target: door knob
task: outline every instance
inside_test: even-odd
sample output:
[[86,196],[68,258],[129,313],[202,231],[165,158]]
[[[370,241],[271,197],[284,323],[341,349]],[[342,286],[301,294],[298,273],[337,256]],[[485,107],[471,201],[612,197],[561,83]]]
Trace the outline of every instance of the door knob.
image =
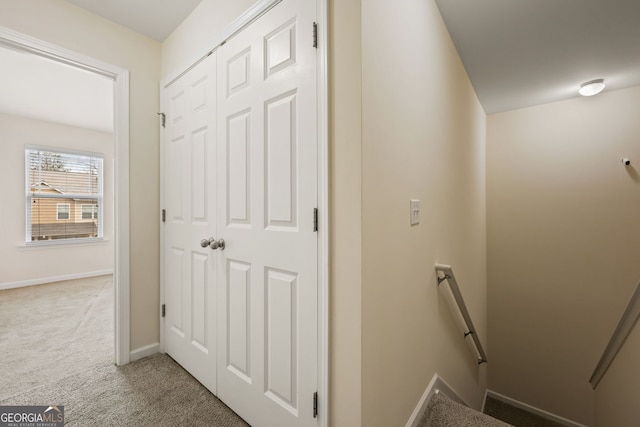
[[220,239],[216,241],[214,240],[216,239],[212,239],[212,241],[210,245],[211,249],[214,250],[218,249],[223,250],[225,249],[225,243],[224,239]]
[[215,240],[212,236],[210,239],[205,239],[201,240],[200,245],[201,243],[201,247],[205,248],[215,242]]
[[213,237],[210,238],[201,240],[200,245],[201,243],[201,247],[205,248],[208,246],[213,250],[219,249],[224,251],[225,247],[225,243],[224,239],[221,239],[217,240]]

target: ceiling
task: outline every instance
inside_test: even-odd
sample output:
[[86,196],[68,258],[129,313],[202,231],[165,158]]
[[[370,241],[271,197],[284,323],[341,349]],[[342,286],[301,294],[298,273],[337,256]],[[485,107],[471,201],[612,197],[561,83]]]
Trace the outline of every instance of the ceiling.
[[640,85],[640,1],[636,0],[435,0],[483,107],[488,114],[578,97],[577,91],[581,83],[603,77],[608,90]]
[[109,78],[36,55],[3,47],[0,48],[0,112],[39,120],[59,123],[107,132],[113,132],[113,96],[113,80]]
[[186,17],[197,7],[201,0],[66,0],[71,3],[142,34],[161,42],[165,40]]

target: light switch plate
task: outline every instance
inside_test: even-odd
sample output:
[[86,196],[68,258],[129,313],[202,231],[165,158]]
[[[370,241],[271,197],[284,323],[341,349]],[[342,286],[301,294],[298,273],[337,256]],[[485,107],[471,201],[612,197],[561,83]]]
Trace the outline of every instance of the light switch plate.
[[416,225],[420,223],[420,200],[417,200],[413,199],[411,200],[410,201],[410,225]]

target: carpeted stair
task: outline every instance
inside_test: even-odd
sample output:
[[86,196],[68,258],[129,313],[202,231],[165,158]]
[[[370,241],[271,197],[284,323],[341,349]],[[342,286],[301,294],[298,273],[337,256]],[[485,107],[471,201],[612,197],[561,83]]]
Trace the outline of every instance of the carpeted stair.
[[450,399],[441,393],[437,393],[432,396],[426,411],[417,427],[468,427],[473,426],[502,427],[509,427],[510,425],[489,416],[481,413]]
[[417,427],[474,427],[478,426],[497,427],[561,427],[565,425],[548,420],[537,415],[495,399],[488,397],[484,407],[484,414],[462,404],[456,402],[441,393],[436,393],[432,397],[422,418]]

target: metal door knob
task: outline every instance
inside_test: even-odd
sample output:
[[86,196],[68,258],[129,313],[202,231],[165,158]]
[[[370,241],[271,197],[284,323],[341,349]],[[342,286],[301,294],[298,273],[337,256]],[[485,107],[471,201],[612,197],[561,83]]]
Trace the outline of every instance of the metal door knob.
[[213,250],[219,249],[224,251],[225,247],[225,243],[224,239],[221,239],[217,240],[213,237],[210,238],[201,240],[200,245],[201,243],[201,247],[205,248],[208,246]]
[[210,245],[212,250],[221,249],[219,250],[224,250],[225,248],[225,243],[224,239],[220,239],[216,241],[214,240],[213,240]]
[[205,248],[209,246],[216,241],[215,240],[212,236],[210,239],[205,239],[201,240],[200,245],[201,243],[201,247]]

